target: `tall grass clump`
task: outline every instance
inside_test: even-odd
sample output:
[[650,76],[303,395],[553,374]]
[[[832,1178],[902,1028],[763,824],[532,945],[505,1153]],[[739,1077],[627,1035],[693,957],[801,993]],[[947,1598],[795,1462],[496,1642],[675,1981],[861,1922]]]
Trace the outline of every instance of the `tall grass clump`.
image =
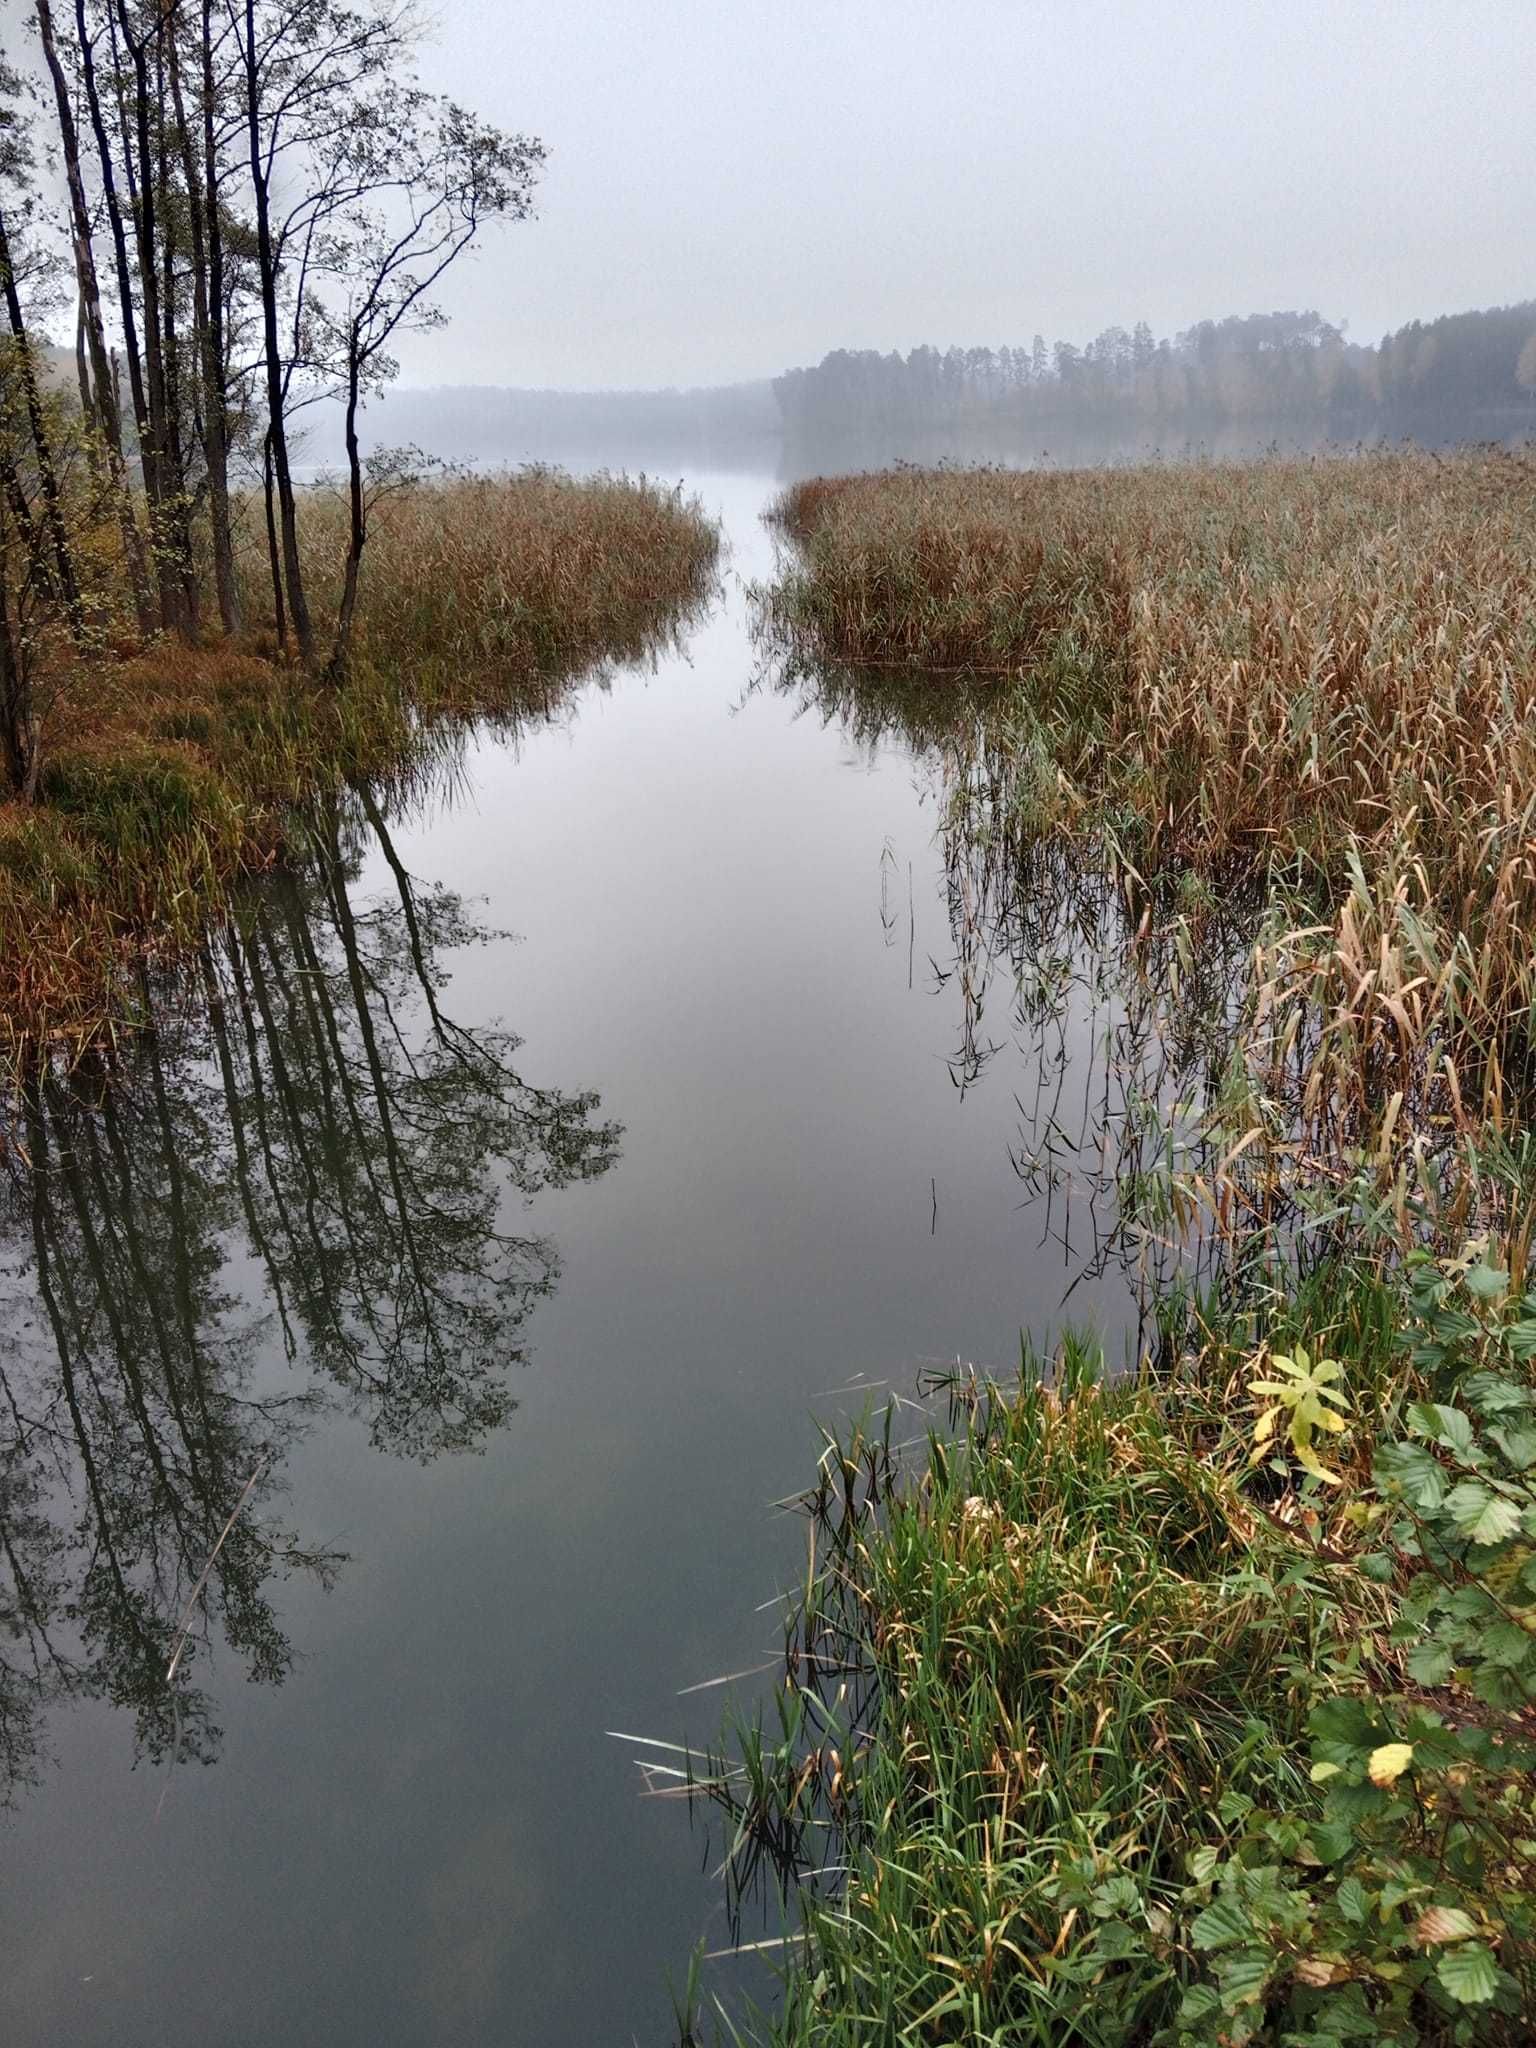
[[[532,676],[570,672],[602,660],[640,659],[655,643],[658,625],[674,620],[707,595],[718,551],[718,531],[677,488],[619,474],[577,478],[554,469],[533,466],[509,475],[427,481],[383,503],[372,518],[360,650],[364,660],[391,671],[409,663],[413,695],[423,705],[471,711],[493,707],[500,694],[526,689]],[[323,589],[339,588],[346,543],[345,508],[339,499],[317,493],[305,506],[305,533]]]
[[[1305,1795],[1306,1674],[1380,1619],[1377,1591],[1354,1572],[1317,1572],[1311,1546],[1246,1499],[1231,1466],[1208,1455],[1215,1440],[1145,1382],[1107,1383],[1095,1356],[1069,1344],[1048,1382],[1032,1371],[1016,1392],[965,1385],[959,1433],[931,1434],[914,1469],[900,1470],[877,1427],[831,1443],[809,1509],[818,1532],[817,1565],[796,1604],[777,1723],[743,1725],[733,1747],[697,1766],[699,1787],[727,1810],[735,1880],[772,1869],[805,1904],[779,2008],[752,2021],[748,2038],[803,2048],[906,2041],[1117,2044],[1150,2038],[1173,2018],[1192,1970],[1184,1921],[1191,1857],[1223,1839],[1253,1807],[1292,1806]],[[847,1871],[846,1882],[806,1883],[824,1866]]]

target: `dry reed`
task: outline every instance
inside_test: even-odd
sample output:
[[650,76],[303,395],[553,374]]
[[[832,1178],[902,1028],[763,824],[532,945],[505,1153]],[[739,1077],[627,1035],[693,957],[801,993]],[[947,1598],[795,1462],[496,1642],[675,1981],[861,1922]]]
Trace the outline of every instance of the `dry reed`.
[[[142,651],[78,662],[51,676],[40,803],[0,805],[0,1046],[58,1039],[80,1044],[134,1017],[142,1004],[141,965],[195,941],[239,878],[280,856],[291,806],[349,779],[397,776],[433,749],[444,720],[541,714],[575,677],[604,659],[637,659],[666,640],[709,589],[719,536],[697,507],[669,488],[618,477],[579,482],[546,470],[418,488],[387,501],[376,514],[367,556],[356,655],[341,688],[275,660],[271,626],[254,625],[243,646],[159,642]],[[328,605],[346,542],[339,508],[317,493],[303,509],[317,612]],[[258,565],[249,564],[251,617],[260,620]]]
[[1356,1124],[1419,1105],[1428,1116],[1503,1115],[1512,1070],[1528,1063],[1536,978],[1531,937],[1536,909],[1536,460],[1495,451],[1092,472],[902,471],[800,484],[777,507],[798,551],[766,605],[771,628],[798,654],[825,663],[958,670],[993,678],[994,713],[1018,762],[1021,826],[1107,837],[1137,874],[1191,873],[1220,888],[1253,877],[1283,892],[1288,914],[1271,929],[1258,964],[1259,1024],[1269,1067],[1314,1055],[1302,1082],[1318,1103],[1345,1087]]

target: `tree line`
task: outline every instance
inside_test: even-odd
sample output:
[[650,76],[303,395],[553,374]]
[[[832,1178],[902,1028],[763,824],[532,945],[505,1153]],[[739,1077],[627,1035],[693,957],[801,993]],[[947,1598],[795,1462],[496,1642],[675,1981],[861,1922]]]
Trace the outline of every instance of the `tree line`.
[[1526,436],[1536,430],[1536,300],[1409,324],[1370,347],[1350,342],[1343,328],[1312,311],[1270,313],[1203,321],[1170,338],[1156,339],[1148,325],[1112,326],[1082,347],[1035,336],[1030,346],[915,348],[908,353],[836,350],[814,367],[790,370],[773,386],[790,452],[802,455],[828,443],[881,454],[947,441],[959,446],[989,441],[1006,449],[1036,452],[1053,443],[1086,448],[1179,446],[1226,433],[1254,447],[1271,438],[1314,443],[1409,438],[1429,444]]
[[[248,501],[259,521],[277,648],[336,678],[346,666],[371,506],[389,480],[389,460],[362,454],[358,413],[396,372],[391,347],[402,332],[439,322],[433,289],[489,221],[526,218],[544,153],[536,139],[504,133],[416,82],[419,21],[409,7],[375,0],[34,0],[24,34],[0,59],[0,703],[11,787],[29,795],[36,783],[35,671],[53,639],[87,651],[133,635],[239,633],[245,620],[236,532]],[[350,520],[335,618],[317,621],[294,481],[295,418],[327,397],[342,406]],[[74,312],[74,388],[60,391],[47,339]]]

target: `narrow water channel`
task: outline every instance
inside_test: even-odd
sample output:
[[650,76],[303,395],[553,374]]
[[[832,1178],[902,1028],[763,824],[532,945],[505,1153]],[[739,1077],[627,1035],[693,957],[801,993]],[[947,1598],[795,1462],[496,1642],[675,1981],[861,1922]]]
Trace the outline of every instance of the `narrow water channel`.
[[[10,1554],[0,1702],[0,2038],[12,2047],[659,2043],[670,2038],[666,1970],[728,1939],[719,1891],[679,1805],[642,1798],[631,1750],[604,1731],[709,1737],[721,1696],[682,1689],[771,1655],[781,1637],[769,1600],[794,1574],[803,1532],[770,1504],[805,1483],[819,1444],[814,1423],[955,1357],[1009,1370],[1023,1329],[1041,1336],[1069,1316],[1124,1344],[1133,1307],[1125,1272],[1091,1267],[1087,1227],[1021,1167],[1021,1122],[1080,1133],[1107,1079],[1095,1005],[1068,999],[1047,1031],[1023,1014],[1010,965],[956,938],[971,910],[940,833],[941,764],[897,734],[873,740],[759,673],[740,582],[771,570],[764,478],[690,479],[731,538],[723,598],[674,656],[577,686],[553,720],[472,741],[453,786],[317,847],[323,879],[277,884],[118,1089],[55,1077],[16,1119],[3,1218],[3,1503]],[[256,1482],[184,1647],[174,1699],[156,1687],[200,1562],[248,1474]]]

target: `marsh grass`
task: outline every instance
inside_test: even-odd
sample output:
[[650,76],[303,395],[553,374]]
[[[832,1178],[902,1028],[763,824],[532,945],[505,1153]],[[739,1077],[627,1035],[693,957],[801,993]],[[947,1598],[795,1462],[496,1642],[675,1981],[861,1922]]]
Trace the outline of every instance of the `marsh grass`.
[[[642,659],[710,586],[719,548],[719,533],[678,487],[620,474],[575,478],[548,467],[532,467],[510,476],[467,477],[420,485],[385,501],[373,517],[365,562],[366,603],[359,627],[363,658],[387,670],[409,659],[413,704],[429,711],[485,712],[506,692],[512,709],[538,675],[565,677],[592,664]],[[339,596],[347,540],[345,504],[334,495],[316,493],[306,507],[305,541],[326,603]]]
[[1444,458],[1408,452],[1310,461],[1092,472],[900,471],[798,484],[775,509],[793,544],[778,584],[761,595],[765,632],[789,658],[879,690],[888,670],[941,672],[991,697],[989,747],[1009,764],[1010,804],[984,821],[1027,839],[1065,833],[1149,890],[1171,876],[1192,904],[1256,891],[1266,903],[1248,983],[1255,1090],[1284,1105],[1271,1137],[1304,1135],[1315,1150],[1384,1143],[1393,1156],[1427,1130],[1467,1134],[1508,1123],[1532,1077],[1536,892],[1536,459],[1487,450]]
[[[0,805],[0,1041],[89,1041],[137,1017],[142,961],[184,949],[226,905],[233,884],[282,855],[291,807],[350,781],[406,778],[469,720],[547,716],[576,677],[605,661],[639,660],[666,643],[710,591],[719,536],[697,507],[671,488],[619,477],[580,481],[543,470],[420,487],[384,502],[370,538],[356,656],[340,689],[276,660],[270,627],[254,626],[245,646],[157,643],[143,651],[95,657],[54,680],[39,803]],[[318,598],[339,575],[345,540],[339,508],[319,493],[305,504],[306,540],[318,564]]]
[[1136,1380],[1107,1384],[1095,1354],[1069,1342],[1044,1378],[1032,1360],[1018,1389],[954,1382],[959,1429],[935,1430],[904,1470],[889,1454],[889,1426],[869,1423],[830,1443],[808,1509],[817,1538],[813,1565],[793,1606],[784,1691],[698,1771],[696,1787],[726,1813],[728,1868],[737,1889],[771,1872],[798,1901],[810,1950],[790,1965],[775,2013],[716,2017],[739,2038],[828,2048],[896,2041],[1117,2044],[1150,2038],[1172,2015],[1193,1965],[1181,1923],[1190,1857],[1257,1802],[1285,1807],[1304,1789],[1296,1758],[1311,1668],[1379,1625],[1380,1593],[1351,1568],[1320,1564],[1316,1544],[1245,1497],[1213,1403]]

